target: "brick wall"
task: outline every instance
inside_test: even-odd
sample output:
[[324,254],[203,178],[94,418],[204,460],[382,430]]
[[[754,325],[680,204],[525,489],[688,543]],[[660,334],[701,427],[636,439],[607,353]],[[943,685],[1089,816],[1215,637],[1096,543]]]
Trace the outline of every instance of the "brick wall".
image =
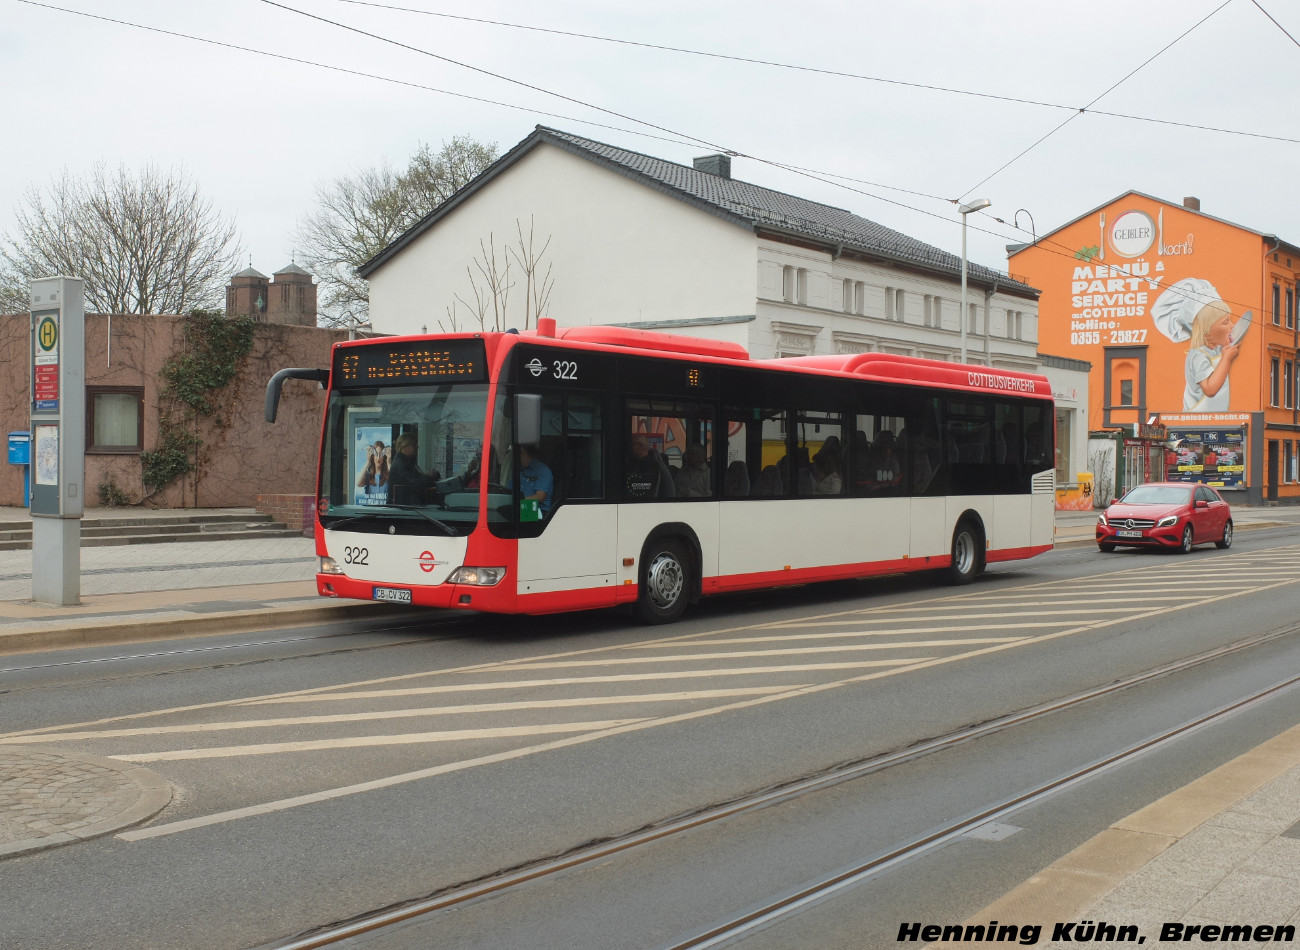
[[258,512],[269,516],[275,521],[284,524],[308,537],[313,535],[315,522],[313,506],[315,499],[313,495],[284,494],[257,494],[255,507]]

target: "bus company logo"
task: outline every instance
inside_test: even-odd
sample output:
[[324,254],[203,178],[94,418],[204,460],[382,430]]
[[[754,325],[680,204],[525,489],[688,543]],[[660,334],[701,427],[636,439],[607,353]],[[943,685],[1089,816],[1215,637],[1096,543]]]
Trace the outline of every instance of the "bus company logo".
[[536,357],[535,357],[524,365],[531,373],[535,377],[540,376],[545,370],[544,364]]
[[978,372],[968,372],[968,385],[1000,390],[1006,390],[1035,393],[1035,386],[1033,380]]
[[438,566],[447,564],[448,562],[436,559],[433,553],[427,550],[422,552],[417,559],[420,569],[425,573],[430,573]]
[[1109,242],[1113,250],[1122,257],[1133,258],[1140,257],[1149,249],[1156,239],[1156,227],[1150,216],[1140,211],[1127,211],[1116,220],[1109,231]]

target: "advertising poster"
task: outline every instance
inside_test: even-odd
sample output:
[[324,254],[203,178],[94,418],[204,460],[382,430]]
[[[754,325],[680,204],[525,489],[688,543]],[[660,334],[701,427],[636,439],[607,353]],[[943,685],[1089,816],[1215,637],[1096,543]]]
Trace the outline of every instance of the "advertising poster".
[[1166,453],[1166,479],[1172,481],[1192,481],[1220,488],[1239,488],[1243,486],[1245,466],[1245,430],[1241,428],[1227,429],[1181,430],[1171,432],[1173,445]]
[[[1131,192],[1087,214],[1012,256],[1011,272],[1043,291],[1039,311],[1039,345],[1042,352],[1090,362],[1089,419],[1096,428],[1128,427],[1148,422],[1152,415],[1177,414],[1189,421],[1203,415],[1209,433],[1215,416],[1259,409],[1261,387],[1260,276],[1261,240],[1256,233],[1183,206]],[[1185,480],[1242,487],[1242,474],[1189,462],[1168,466]]]
[[33,459],[35,471],[35,484],[45,486],[58,486],[59,452],[59,430],[57,425],[36,425],[35,431]]
[[393,449],[388,443],[391,437],[391,427],[358,425],[354,429],[352,460],[354,467],[353,483],[356,488],[355,503],[361,505],[382,505],[387,503],[389,471]]

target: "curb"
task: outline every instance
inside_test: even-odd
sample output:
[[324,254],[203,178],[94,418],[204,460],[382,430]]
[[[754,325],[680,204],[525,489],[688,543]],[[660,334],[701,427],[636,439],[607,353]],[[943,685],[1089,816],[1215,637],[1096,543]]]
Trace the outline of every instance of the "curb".
[[380,618],[412,611],[407,606],[360,602],[348,602],[306,607],[239,610],[227,612],[151,621],[131,619],[115,623],[110,620],[76,626],[52,627],[47,623],[0,631],[0,656],[43,650],[55,650],[182,637],[246,633],[337,620]]
[[0,859],[31,853],[104,836],[147,821],[162,811],[173,799],[173,786],[159,774],[149,769],[98,756],[33,747],[23,747],[23,751],[40,753],[79,762],[118,773],[124,784],[134,785],[139,793],[135,802],[116,814],[101,818],[75,829],[23,840],[0,844]]
[[980,924],[990,920],[1023,921],[1027,923],[1075,920],[1149,862],[1209,820],[1300,764],[1300,726],[1296,726],[1111,825],[968,919],[965,924]]

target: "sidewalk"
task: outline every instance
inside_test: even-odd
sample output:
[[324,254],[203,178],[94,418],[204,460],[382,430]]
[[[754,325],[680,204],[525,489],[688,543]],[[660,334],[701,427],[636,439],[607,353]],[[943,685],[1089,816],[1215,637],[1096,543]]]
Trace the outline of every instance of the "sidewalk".
[[966,921],[966,925],[1010,924],[1041,927],[1038,944],[1052,949],[1084,940],[1083,927],[1107,925],[1116,929],[1131,926],[1149,942],[1233,940],[1231,927],[1249,928],[1242,942],[1295,941],[1278,928],[1290,927],[1300,934],[1300,729],[1299,725],[1118,822]]
[[[0,551],[0,655],[49,649],[263,629],[381,613],[390,609],[384,605],[324,599],[316,594],[314,539],[292,536],[287,538],[169,542],[156,544],[83,547],[80,552],[80,605],[56,606],[32,601],[32,550]],[[93,510],[94,518],[113,519],[166,518],[175,512],[121,508]],[[0,521],[31,519],[25,509],[0,509]],[[251,509],[224,510],[194,510],[194,514],[248,513]]]

